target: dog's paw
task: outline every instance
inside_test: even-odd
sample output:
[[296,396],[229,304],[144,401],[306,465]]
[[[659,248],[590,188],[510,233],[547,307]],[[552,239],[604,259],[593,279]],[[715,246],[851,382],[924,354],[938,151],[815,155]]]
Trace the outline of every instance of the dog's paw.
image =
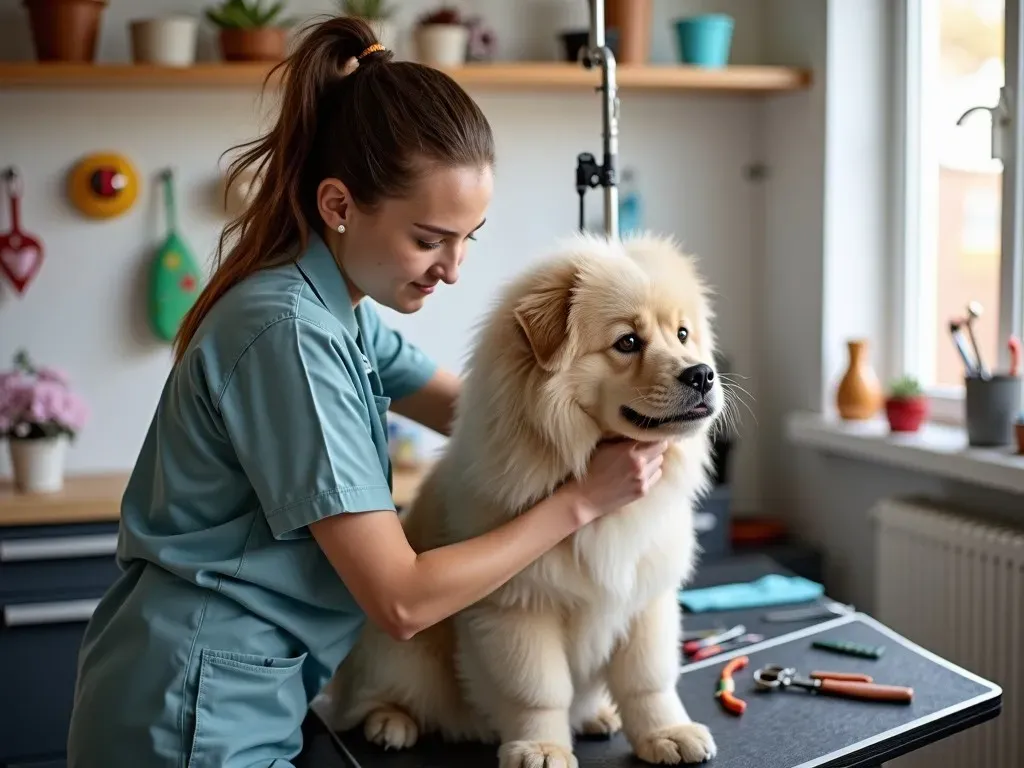
[[562,745],[548,743],[525,741],[513,741],[504,743],[499,747],[499,768],[578,768],[578,762],[571,749]]
[[593,717],[586,720],[582,723],[581,728],[582,733],[588,735],[610,735],[618,732],[622,727],[622,721],[616,709],[611,705],[606,705],[601,706]]
[[662,765],[671,765],[701,763],[714,757],[718,751],[708,727],[697,723],[670,726],[647,734],[637,740],[636,753],[639,758],[648,763]]
[[415,722],[404,712],[396,707],[383,707],[373,711],[368,715],[364,724],[364,734],[369,741],[387,749],[406,749],[412,747],[418,739],[418,728]]

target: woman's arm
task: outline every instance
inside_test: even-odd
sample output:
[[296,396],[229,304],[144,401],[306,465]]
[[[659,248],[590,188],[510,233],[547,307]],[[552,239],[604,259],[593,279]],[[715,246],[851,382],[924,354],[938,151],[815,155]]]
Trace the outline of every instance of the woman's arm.
[[580,494],[567,487],[506,524],[478,537],[417,554],[410,546],[397,515],[389,511],[337,515],[310,525],[310,530],[343,581],[371,620],[393,637],[404,640],[481,599],[596,516]]
[[451,436],[451,423],[454,416],[455,403],[461,387],[461,380],[454,374],[439,368],[425,385],[412,394],[395,401],[391,407],[395,412],[443,435]]
[[600,447],[592,460],[586,479],[568,482],[548,498],[508,522],[477,537],[417,554],[410,545],[397,515],[390,511],[337,514],[311,524],[309,529],[334,568],[370,619],[394,638],[407,639],[490,594],[562,540],[591,521],[642,496],[660,477],[664,444],[615,443]]

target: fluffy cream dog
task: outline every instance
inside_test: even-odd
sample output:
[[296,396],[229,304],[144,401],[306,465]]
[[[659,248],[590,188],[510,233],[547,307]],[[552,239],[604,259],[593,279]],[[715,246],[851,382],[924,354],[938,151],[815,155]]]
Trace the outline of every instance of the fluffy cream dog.
[[579,530],[478,604],[402,643],[369,624],[327,689],[337,730],[363,725],[369,739],[388,748],[410,747],[421,732],[440,732],[445,739],[499,741],[500,768],[573,768],[573,733],[611,733],[621,728],[637,756],[653,765],[701,762],[717,750],[708,728],[691,721],[676,691],[680,659],[680,613],[676,589],[689,578],[696,552],[692,507],[709,482],[711,426],[723,409],[723,390],[714,370],[714,338],[708,292],[693,263],[671,241],[646,236],[619,242],[579,235],[565,249],[518,279],[505,292],[476,337],[451,439],[403,522],[417,552],[481,534],[545,498],[568,477],[583,475],[592,452],[603,438],[622,436],[643,440],[670,439],[661,479],[644,498]]

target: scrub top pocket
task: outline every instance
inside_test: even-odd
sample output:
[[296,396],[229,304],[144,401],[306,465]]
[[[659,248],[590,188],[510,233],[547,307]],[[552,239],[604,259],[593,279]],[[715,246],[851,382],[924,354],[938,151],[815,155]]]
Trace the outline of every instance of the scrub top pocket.
[[286,762],[299,753],[302,745],[301,725],[306,715],[309,704],[301,670],[308,653],[292,658],[270,657],[202,649],[200,671],[195,707],[195,730],[187,768],[232,768],[272,763],[276,758]]

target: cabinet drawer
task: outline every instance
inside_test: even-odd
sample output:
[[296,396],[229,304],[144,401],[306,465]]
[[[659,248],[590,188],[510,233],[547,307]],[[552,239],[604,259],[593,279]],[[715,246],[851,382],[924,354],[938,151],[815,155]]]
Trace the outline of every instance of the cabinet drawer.
[[0,656],[3,660],[3,682],[4,700],[14,705],[5,708],[4,718],[0,718],[0,764],[32,765],[34,760],[46,766],[55,755],[62,755],[65,750],[73,698],[79,649],[86,624],[101,593],[81,593],[72,600],[0,600]]
[[0,529],[0,599],[21,592],[43,593],[56,591],[104,589],[116,579],[119,573],[115,560],[117,540],[117,524],[99,524],[92,525],[41,526]]

